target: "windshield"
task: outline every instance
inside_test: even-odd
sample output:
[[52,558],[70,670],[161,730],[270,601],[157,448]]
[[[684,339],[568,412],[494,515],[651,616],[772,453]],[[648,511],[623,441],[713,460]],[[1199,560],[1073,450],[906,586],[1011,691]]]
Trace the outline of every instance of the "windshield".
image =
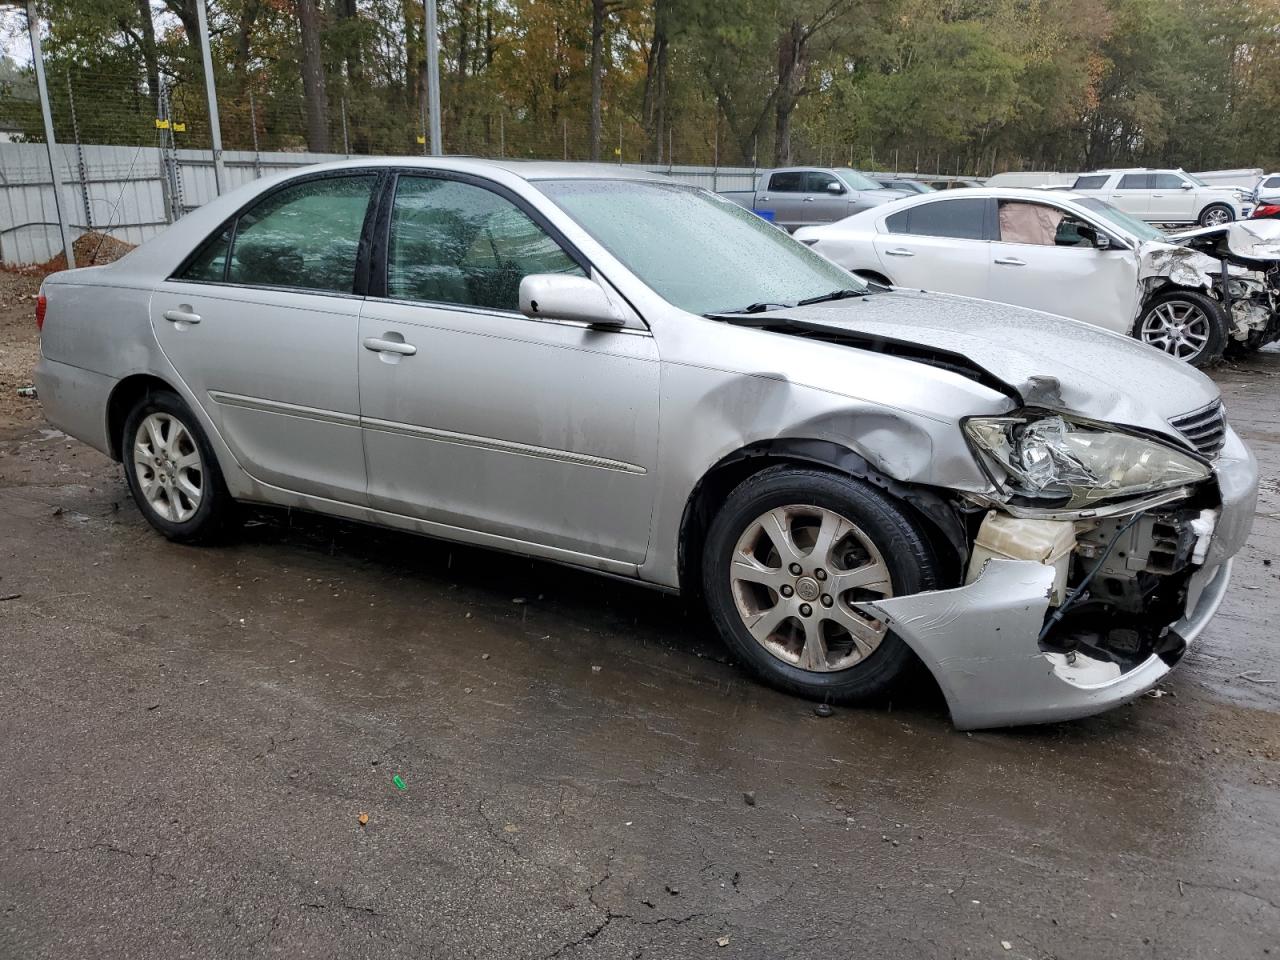
[[875,190],[884,189],[883,185],[871,179],[858,171],[848,168],[838,168],[834,172],[847,186],[855,190]]
[[1181,174],[1185,178],[1200,187],[1208,187],[1209,184],[1192,174],[1182,171]]
[[1140,240],[1155,240],[1167,242],[1168,238],[1163,232],[1144,221],[1136,218],[1101,200],[1094,198],[1075,197],[1075,202],[1114,224]]
[[864,283],[740,206],[699,188],[657,181],[568,179],[537,182],[535,186],[565,211],[648,286],[673,305],[696,315],[740,311],[754,304],[794,305],[801,299],[823,296],[838,290],[865,290]]

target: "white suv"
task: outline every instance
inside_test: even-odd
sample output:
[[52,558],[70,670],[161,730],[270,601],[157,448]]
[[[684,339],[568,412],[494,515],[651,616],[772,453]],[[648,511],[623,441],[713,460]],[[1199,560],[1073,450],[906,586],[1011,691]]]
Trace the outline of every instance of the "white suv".
[[1203,226],[1215,226],[1234,220],[1247,218],[1253,207],[1243,191],[1233,187],[1214,187],[1181,170],[1138,169],[1104,170],[1078,176],[1070,189],[1075,193],[1102,199],[1123,211],[1146,221],[1156,223],[1197,223]]

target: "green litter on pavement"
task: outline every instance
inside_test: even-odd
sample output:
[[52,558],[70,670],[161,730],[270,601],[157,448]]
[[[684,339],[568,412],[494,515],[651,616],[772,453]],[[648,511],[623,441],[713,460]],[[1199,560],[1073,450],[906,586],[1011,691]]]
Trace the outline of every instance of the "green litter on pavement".
[[392,781],[394,785],[398,790],[403,791],[407,789],[406,784],[398,773],[397,775],[393,776]]

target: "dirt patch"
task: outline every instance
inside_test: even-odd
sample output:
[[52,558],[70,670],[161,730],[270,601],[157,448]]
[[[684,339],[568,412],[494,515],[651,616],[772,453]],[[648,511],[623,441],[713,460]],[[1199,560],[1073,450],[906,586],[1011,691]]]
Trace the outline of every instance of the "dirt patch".
[[0,431],[34,422],[41,418],[40,408],[37,399],[19,397],[17,391],[32,384],[33,371],[38,355],[38,338],[35,322],[35,299],[43,274],[32,271],[13,272],[0,270]]
[[[135,245],[101,233],[91,231],[83,234],[74,241],[72,245],[77,267],[101,265],[116,261],[135,248]],[[48,261],[22,268],[20,272],[44,275],[67,269],[65,254],[59,254]]]

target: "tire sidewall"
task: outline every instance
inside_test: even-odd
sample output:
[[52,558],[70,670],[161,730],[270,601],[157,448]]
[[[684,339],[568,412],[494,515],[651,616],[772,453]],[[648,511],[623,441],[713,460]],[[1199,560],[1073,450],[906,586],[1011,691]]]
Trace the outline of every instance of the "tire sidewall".
[[[121,441],[122,463],[128,487],[141,512],[150,524],[170,539],[191,542],[208,537],[218,526],[228,498],[217,461],[204,432],[187,405],[175,394],[163,391],[148,393],[131,411],[125,421]],[[203,487],[200,504],[192,517],[185,521],[175,522],[158,515],[142,492],[132,454],[138,427],[152,413],[164,413],[180,421],[196,445],[202,461]]]
[[914,654],[900,638],[890,632],[866,659],[845,670],[829,673],[808,672],[774,657],[751,636],[739,615],[729,584],[729,563],[741,534],[757,517],[776,507],[801,503],[832,510],[857,525],[873,541],[889,569],[897,597],[939,587],[937,563],[922,531],[915,529],[904,511],[869,483],[816,469],[771,468],[745,481],[731,494],[711,525],[703,553],[702,585],[707,608],[726,643],[739,659],[774,685],[806,697],[833,702],[867,701],[885,694],[915,661]]
[[1217,301],[1198,291],[1176,288],[1172,290],[1163,291],[1145,304],[1133,331],[1133,336],[1145,345],[1174,359],[1170,354],[1142,340],[1142,328],[1147,319],[1156,308],[1166,303],[1179,300],[1191,303],[1206,314],[1210,322],[1209,338],[1200,353],[1193,358],[1179,361],[1198,368],[1211,366],[1221,359],[1229,340],[1226,319],[1220,305]]

